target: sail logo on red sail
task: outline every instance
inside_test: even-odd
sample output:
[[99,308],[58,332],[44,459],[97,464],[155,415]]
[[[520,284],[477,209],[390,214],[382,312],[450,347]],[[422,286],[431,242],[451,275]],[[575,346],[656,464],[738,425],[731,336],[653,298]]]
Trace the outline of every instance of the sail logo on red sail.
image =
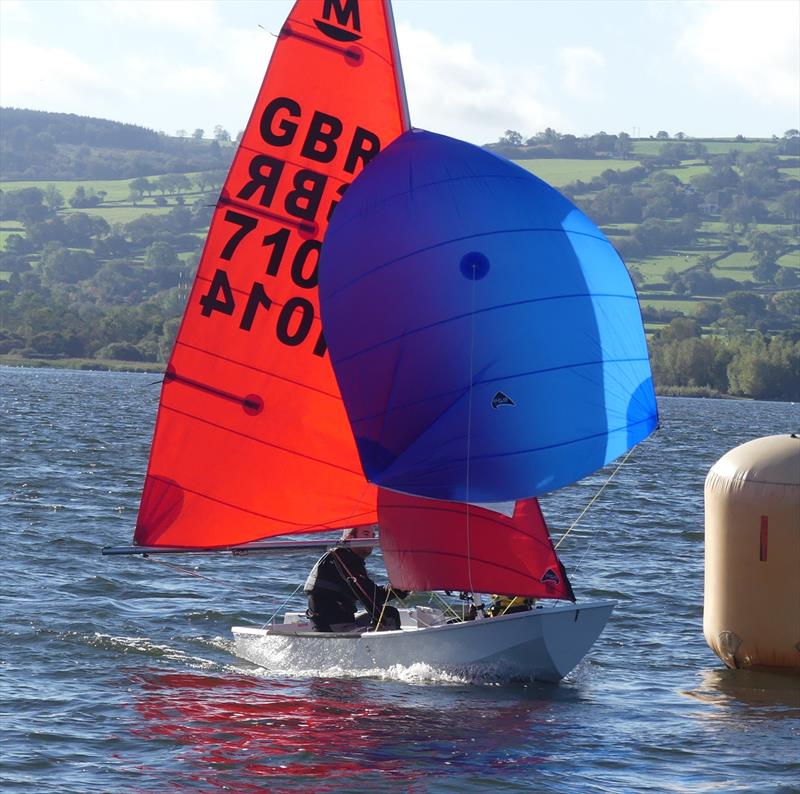
[[[315,18],[314,23],[319,31],[330,38],[340,42],[351,42],[361,39],[360,14],[358,0],[324,0],[322,15],[323,19]],[[337,25],[331,22],[335,15]]]

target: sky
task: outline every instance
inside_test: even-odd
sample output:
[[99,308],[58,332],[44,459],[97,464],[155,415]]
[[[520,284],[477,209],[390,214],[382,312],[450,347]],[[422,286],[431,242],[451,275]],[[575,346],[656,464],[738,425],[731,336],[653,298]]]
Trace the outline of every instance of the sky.
[[[800,0],[394,0],[393,5],[412,125],[479,143],[495,141],[511,128],[528,137],[548,127],[581,136],[601,131],[649,137],[662,130],[694,137],[767,137],[800,127]],[[278,32],[292,6],[291,0],[0,0],[0,105],[80,114],[137,124],[171,134],[203,128],[208,138],[217,124],[235,136],[247,120]]]

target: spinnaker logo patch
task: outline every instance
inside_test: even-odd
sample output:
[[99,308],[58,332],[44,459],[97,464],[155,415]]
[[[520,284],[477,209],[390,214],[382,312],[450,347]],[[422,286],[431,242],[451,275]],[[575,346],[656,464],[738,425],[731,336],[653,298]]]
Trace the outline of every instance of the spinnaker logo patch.
[[492,406],[495,410],[500,406],[514,406],[517,404],[509,396],[499,390],[492,399]]
[[[360,31],[360,14],[358,0],[324,0],[322,15],[323,19],[314,19],[314,23],[320,32],[332,39],[339,42],[353,42],[358,40],[362,37]],[[335,24],[332,20],[335,15]]]
[[548,569],[546,573],[540,578],[542,583],[548,582],[552,583],[556,585],[559,584],[560,580],[556,573],[552,569]]

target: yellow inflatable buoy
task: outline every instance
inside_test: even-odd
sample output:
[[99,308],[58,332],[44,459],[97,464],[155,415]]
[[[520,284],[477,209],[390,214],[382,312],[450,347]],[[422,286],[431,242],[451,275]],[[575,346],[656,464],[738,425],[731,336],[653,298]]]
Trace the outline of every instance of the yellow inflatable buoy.
[[728,452],[712,467],[705,481],[705,591],[703,628],[706,642],[725,663],[732,668],[800,670],[800,437],[793,434],[760,438],[746,443]]

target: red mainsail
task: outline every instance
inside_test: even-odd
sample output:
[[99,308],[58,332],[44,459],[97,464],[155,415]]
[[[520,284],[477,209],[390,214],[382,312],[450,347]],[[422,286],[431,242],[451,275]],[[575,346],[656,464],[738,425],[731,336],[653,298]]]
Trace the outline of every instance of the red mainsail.
[[517,501],[512,518],[488,509],[463,503],[435,500],[379,489],[378,512],[382,552],[390,580],[396,588],[419,591],[452,590],[544,598],[575,600],[570,583],[555,551],[537,500],[533,498]]
[[137,544],[214,548],[284,534],[376,522],[376,489],[366,482],[329,358],[319,318],[317,268],[322,239],[333,210],[349,184],[371,158],[409,126],[389,0],[298,0],[280,33],[249,122],[218,201],[180,330],[167,368],[134,539]]

